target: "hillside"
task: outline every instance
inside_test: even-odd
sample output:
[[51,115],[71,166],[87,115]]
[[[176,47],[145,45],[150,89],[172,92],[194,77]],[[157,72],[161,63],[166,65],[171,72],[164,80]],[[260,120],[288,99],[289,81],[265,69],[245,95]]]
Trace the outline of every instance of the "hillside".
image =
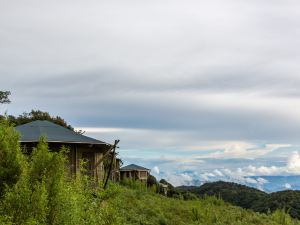
[[45,138],[41,138],[39,144],[33,150],[30,156],[24,154],[18,142],[19,137],[14,128],[3,122],[0,127],[0,225],[101,225],[184,225],[203,224],[207,225],[214,224],[224,225],[228,224],[237,225],[300,225],[300,221],[294,220],[288,215],[282,211],[277,211],[272,214],[260,214],[231,205],[215,197],[196,198],[192,200],[184,200],[194,196],[184,195],[174,191],[172,199],[156,193],[157,185],[146,188],[145,184],[129,180],[123,180],[122,184],[110,183],[107,189],[102,189],[104,183],[98,182],[86,175],[84,169],[80,170],[74,177],[70,177],[67,164],[68,160],[68,149],[63,147],[59,152],[50,151]]
[[300,191],[286,190],[288,191],[282,191],[269,194],[268,194],[266,198],[261,199],[261,200],[256,202],[255,206],[253,209],[258,212],[264,212],[273,211],[277,209],[286,209],[288,210],[290,215],[295,218],[300,219]]
[[102,203],[100,203],[101,207],[100,211],[105,217],[106,224],[126,224],[130,225],[141,224],[149,225],[166,224],[182,225],[205,224],[235,224],[246,224],[244,225],[255,224],[269,225],[276,224],[300,224],[299,221],[293,220],[283,213],[279,211],[271,215],[260,214],[231,205],[214,197],[207,197],[202,199],[186,201],[172,198],[168,198],[142,189],[135,189],[114,185],[100,196]]
[[278,209],[283,209],[287,210],[292,217],[300,219],[300,191],[285,191],[277,192],[269,194],[251,187],[234,183],[228,182],[219,181],[217,182],[207,183],[199,187],[191,186],[193,187],[178,187],[179,190],[189,191],[199,196],[216,196],[221,198],[225,201],[230,203],[234,205],[242,207],[246,209],[251,209],[257,212],[266,213],[269,211],[273,212]]

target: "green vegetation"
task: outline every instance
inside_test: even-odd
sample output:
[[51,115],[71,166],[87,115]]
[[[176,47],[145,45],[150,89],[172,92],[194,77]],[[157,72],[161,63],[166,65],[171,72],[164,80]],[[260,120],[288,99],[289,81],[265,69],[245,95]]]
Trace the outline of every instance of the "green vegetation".
[[241,224],[249,225],[254,224],[270,225],[275,224],[281,225],[286,224],[300,224],[300,222],[293,219],[282,211],[278,211],[271,215],[259,214],[233,206],[214,197],[207,197],[196,200],[183,200],[165,197],[146,190],[139,187],[135,189],[116,185],[112,185],[109,189],[101,194],[102,202],[103,200],[101,212],[104,212],[107,217],[108,224],[121,224],[136,225],[140,224],[155,225],[164,224],[181,225],[206,224],[204,225],[216,224],[223,225],[230,224],[234,225]]
[[295,218],[300,219],[300,191],[293,191],[289,190],[268,194],[262,191],[247,186],[229,182],[218,181],[218,182],[207,183],[199,187],[180,187],[176,190],[187,191],[196,194],[201,197],[204,196],[217,196],[221,198],[225,201],[238,206],[258,212],[263,213],[273,212],[279,209],[287,211],[291,216]]
[[286,209],[291,216],[295,218],[300,219],[300,191],[285,190],[287,191],[282,191],[269,194],[264,198],[260,199],[260,200],[255,202],[255,204],[253,208],[254,211],[261,212],[266,212],[270,211],[272,212],[278,209]]
[[165,179],[161,179],[160,182],[160,183],[164,184],[168,186],[168,190],[167,195],[168,197],[180,199],[187,200],[193,200],[198,199],[198,196],[195,194],[189,191],[184,189],[185,188],[177,188],[172,185],[173,184],[168,183]]
[[[46,112],[39,110],[32,110],[29,113],[25,112],[22,114],[16,117],[12,115],[10,115],[4,116],[0,115],[0,120],[3,121],[7,120],[10,123],[15,126],[16,126],[28,123],[37,120],[47,120],[61,126],[74,131],[74,128],[70,125],[62,118],[58,116],[52,116],[47,112]],[[11,102],[9,98],[9,97],[11,93],[10,91],[0,91],[0,104],[7,104]],[[83,133],[83,131],[79,130],[78,133]]]
[[0,104],[5,104],[10,103],[10,99],[8,97],[11,93],[8,91],[0,91]]
[[51,116],[48,112],[44,112],[40,110],[32,110],[32,111],[28,113],[24,112],[24,113],[16,117],[12,115],[8,115],[7,118],[8,121],[15,126],[21,125],[24,124],[37,120],[47,120],[56,124],[64,127],[71,130],[74,130],[74,128],[70,125],[62,118],[58,116]]
[[300,225],[299,221],[291,219],[292,218],[281,210],[269,215],[256,213],[233,206],[215,197],[209,197],[193,200],[188,200],[169,198],[155,193],[156,189],[132,180],[126,181],[121,185],[110,183],[108,188],[104,190],[82,173],[78,173],[76,177],[71,177],[68,173],[66,151],[63,147],[59,152],[50,152],[45,139],[41,138],[40,142],[30,156],[22,154],[18,141],[18,135],[7,122],[0,122],[0,164],[1,170],[0,179],[2,194],[0,198],[0,225],[80,225],[108,225],[113,224],[117,225],[126,224],[130,225],[141,224],[147,225],[168,224],[180,225],[207,224],[235,224],[288,225]]
[[9,126],[7,122],[3,121],[0,125],[0,198],[3,194],[6,187],[12,187],[16,183],[20,176],[25,165],[25,159],[23,155],[18,141],[20,136],[15,132],[13,128]]

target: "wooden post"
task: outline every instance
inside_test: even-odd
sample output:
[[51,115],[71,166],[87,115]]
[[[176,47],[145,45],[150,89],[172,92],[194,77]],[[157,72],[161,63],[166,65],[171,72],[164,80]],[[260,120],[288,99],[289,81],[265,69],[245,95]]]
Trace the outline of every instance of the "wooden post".
[[104,184],[104,188],[105,190],[108,182],[109,176],[110,176],[113,164],[115,155],[115,151],[118,143],[119,143],[120,140],[115,140],[115,142],[113,146],[112,158],[111,161],[109,169],[106,180]]

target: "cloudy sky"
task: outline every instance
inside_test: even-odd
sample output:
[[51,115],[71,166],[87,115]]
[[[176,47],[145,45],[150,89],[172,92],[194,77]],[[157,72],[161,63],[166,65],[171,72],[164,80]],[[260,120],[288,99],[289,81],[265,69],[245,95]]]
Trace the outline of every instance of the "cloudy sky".
[[10,90],[12,103],[1,107],[0,111],[16,115],[32,109],[39,109],[61,116],[74,126],[85,130],[87,135],[110,142],[120,138],[120,154],[126,163],[136,162],[152,169],[152,173],[159,177],[165,177],[177,185],[184,184],[195,178],[210,179],[208,175],[232,177],[275,175],[281,174],[300,175],[300,142],[300,62],[300,2],[295,0],[252,1],[240,0],[180,1],[176,0],[168,1],[75,1],[8,1],[0,0],[0,90]]

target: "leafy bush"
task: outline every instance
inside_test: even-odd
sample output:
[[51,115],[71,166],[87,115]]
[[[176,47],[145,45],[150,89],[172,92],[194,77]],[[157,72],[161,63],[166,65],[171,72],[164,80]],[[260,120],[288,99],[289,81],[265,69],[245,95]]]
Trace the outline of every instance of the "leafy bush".
[[147,184],[139,180],[132,179],[128,178],[124,178],[121,182],[121,184],[127,187],[129,187],[133,189],[142,190],[146,190],[147,188]]
[[3,120],[0,123],[0,182],[0,197],[2,196],[6,187],[10,187],[15,184],[18,180],[25,166],[25,159],[21,151],[19,143],[19,135],[13,128],[9,126],[7,121]]
[[[67,162],[66,154],[67,150],[62,148],[60,152],[50,152],[45,139],[43,137],[37,147],[33,150],[32,154],[28,159],[28,164],[24,163],[25,166],[18,170],[18,179],[14,179],[15,185],[11,182],[11,186],[7,188],[0,205],[0,219],[6,223],[21,224],[50,224],[54,225],[59,224],[67,225],[72,224],[99,224],[95,220],[101,215],[95,209],[95,202],[92,189],[86,176],[80,174],[74,179],[68,177],[66,164]],[[15,148],[20,155],[19,147],[14,141],[18,141],[17,137],[10,126],[2,127],[1,128],[7,132],[11,132],[15,135],[7,135],[1,143],[8,143],[5,149],[8,155],[16,154]],[[2,164],[3,167],[8,167],[7,164]],[[17,162],[16,165],[23,165]]]
[[151,187],[152,186],[157,186],[158,184],[157,180],[156,179],[153,175],[149,175],[147,181],[147,186]]

